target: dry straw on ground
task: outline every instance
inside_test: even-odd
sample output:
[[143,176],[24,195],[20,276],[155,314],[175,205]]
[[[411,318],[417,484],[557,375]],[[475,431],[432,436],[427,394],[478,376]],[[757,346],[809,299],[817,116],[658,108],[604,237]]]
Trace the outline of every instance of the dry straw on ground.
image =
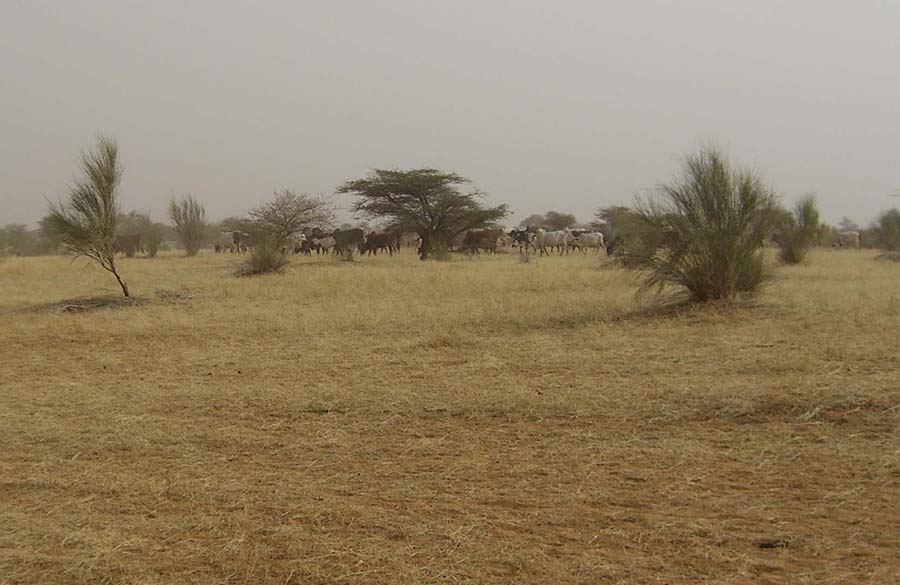
[[114,293],[100,269],[60,258],[9,258],[0,269],[0,583],[672,583],[900,583],[900,375],[900,271],[868,253],[817,251],[808,266],[786,268],[753,305],[638,314],[623,274],[580,255],[521,263],[513,254],[447,263],[421,263],[407,250],[398,258],[366,258],[351,264],[316,257],[295,261],[285,276],[235,279],[238,257],[205,253],[195,258],[126,259],[121,263],[142,305],[75,313],[35,309],[61,300]]

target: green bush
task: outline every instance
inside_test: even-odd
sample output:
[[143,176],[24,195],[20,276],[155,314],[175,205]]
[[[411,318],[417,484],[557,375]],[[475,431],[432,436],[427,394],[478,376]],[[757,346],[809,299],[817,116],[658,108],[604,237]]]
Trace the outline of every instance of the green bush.
[[734,299],[737,295],[755,293],[770,275],[765,265],[762,247],[772,222],[775,198],[756,173],[750,170],[734,169],[728,160],[715,149],[708,148],[686,159],[683,177],[661,187],[659,197],[638,201],[635,220],[618,259],[624,266],[638,272],[642,280],[641,293],[652,291],[661,292],[668,286],[680,287],[692,301]]
[[253,248],[247,262],[238,269],[237,276],[248,276],[277,273],[280,273],[290,263],[287,257],[277,246],[270,244],[262,244]]
[[205,219],[205,206],[191,196],[187,195],[179,200],[172,198],[169,203],[169,215],[178,237],[188,256],[193,256],[197,255],[204,241],[207,225]]
[[878,221],[879,240],[882,248],[889,252],[900,253],[900,212],[896,209],[892,209],[881,214]]
[[779,260],[785,264],[798,264],[804,261],[820,229],[820,223],[819,214],[814,197],[808,196],[802,199],[796,204],[792,213],[783,213],[776,235],[776,241],[779,247]]

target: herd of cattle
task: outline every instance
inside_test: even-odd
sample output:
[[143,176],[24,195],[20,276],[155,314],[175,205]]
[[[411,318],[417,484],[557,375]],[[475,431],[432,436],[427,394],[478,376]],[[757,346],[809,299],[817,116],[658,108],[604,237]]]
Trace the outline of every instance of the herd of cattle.
[[[538,228],[514,229],[507,232],[501,228],[471,229],[456,237],[450,244],[450,250],[473,254],[482,252],[495,253],[500,249],[518,249],[524,252],[532,251],[544,256],[556,251],[561,255],[577,250],[585,253],[592,251],[599,253],[606,248],[603,233],[596,231],[567,229],[550,231]],[[357,251],[361,254],[376,255],[380,252],[392,255],[404,247],[417,247],[421,244],[417,234],[394,231],[377,231],[366,234],[362,229],[323,231],[317,227],[294,235],[288,244],[282,247],[282,252],[309,255],[313,253],[343,255]],[[223,232],[214,247],[217,253],[241,253],[249,250],[251,238],[247,233],[238,231]]]
[[[562,255],[574,251],[599,253],[604,250],[611,254],[618,241],[608,247],[603,232],[575,229],[547,230],[541,228],[529,227],[525,229],[514,229],[507,231],[501,228],[472,229],[460,234],[450,244],[450,250],[466,253],[495,252],[501,249],[517,249],[524,253],[532,251],[540,255],[548,255],[555,251]],[[421,244],[417,234],[394,231],[377,231],[366,234],[362,229],[336,230],[328,232],[318,228],[312,228],[295,235],[281,251],[310,256],[314,251],[317,255],[324,254],[347,255],[357,251],[361,254],[376,255],[380,252],[392,255],[404,247],[417,247]],[[244,253],[251,247],[251,238],[249,234],[239,231],[225,231],[214,245],[215,252]],[[116,250],[131,255],[145,252],[140,233],[116,236]],[[855,231],[839,232],[834,247],[860,249],[860,233]]]

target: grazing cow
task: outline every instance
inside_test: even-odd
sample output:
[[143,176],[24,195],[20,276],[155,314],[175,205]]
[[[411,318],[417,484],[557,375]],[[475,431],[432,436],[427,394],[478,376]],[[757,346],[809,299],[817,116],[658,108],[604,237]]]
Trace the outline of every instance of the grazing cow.
[[513,229],[508,232],[508,236],[514,241],[513,245],[522,248],[527,252],[528,247],[531,246],[536,252],[536,247],[534,243],[536,233],[533,231],[518,229]]
[[360,249],[366,243],[366,237],[363,230],[357,228],[348,230],[335,230],[332,234],[334,250],[342,256],[352,256],[354,249]]
[[543,229],[538,229],[536,233],[534,242],[535,248],[539,251],[539,255],[545,254],[550,255],[548,249],[559,249],[561,255],[568,252],[568,246],[571,235],[567,230],[547,231]]
[[134,257],[136,253],[145,253],[143,246],[143,239],[141,234],[130,234],[126,235],[117,235],[115,239],[115,253],[122,253],[128,257]]
[[234,246],[233,251],[240,253],[244,253],[248,251],[251,243],[251,239],[250,234],[240,231],[235,231],[233,234],[233,244]]
[[303,252],[303,248],[307,241],[306,235],[302,233],[295,233],[289,238],[288,243],[288,247],[293,254],[298,254]]
[[360,253],[371,255],[377,255],[378,251],[386,251],[392,256],[395,251],[399,251],[399,238],[396,232],[373,232],[366,237],[364,242],[360,248]]
[[471,252],[476,253],[481,249],[495,254],[498,241],[503,235],[503,230],[500,228],[489,228],[487,229],[473,229],[466,232],[461,245],[462,252]]
[[452,238],[449,244],[449,251],[458,251],[462,249],[462,246],[465,239],[465,232],[458,234]]
[[593,249],[599,255],[600,250],[604,248],[604,237],[602,233],[598,232],[587,232],[580,235],[578,239],[580,249],[584,254],[589,249]]
[[849,247],[859,249],[860,247],[860,233],[856,231],[847,231],[838,233],[838,240],[835,246],[841,248]]
[[218,240],[214,245],[214,249],[216,253],[233,252],[234,250],[234,236],[232,231],[222,231]]
[[326,254],[333,250],[335,246],[335,237],[328,235],[327,236],[313,237],[311,240],[311,248],[316,250],[317,255],[322,254]]
[[401,248],[402,236],[403,236],[402,232],[395,230],[386,232],[391,236],[390,244],[394,252],[399,253]]

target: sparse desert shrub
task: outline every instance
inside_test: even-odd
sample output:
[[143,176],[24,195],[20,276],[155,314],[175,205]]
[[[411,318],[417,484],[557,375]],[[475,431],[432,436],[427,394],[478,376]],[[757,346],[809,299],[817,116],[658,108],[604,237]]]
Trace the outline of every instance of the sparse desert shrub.
[[638,215],[636,211],[624,206],[610,206],[598,210],[595,214],[595,220],[591,224],[592,228],[600,230],[604,235],[607,252],[610,256],[616,255],[622,251],[624,242],[628,239],[630,231],[635,230],[634,226],[637,222]]
[[70,190],[68,202],[51,204],[48,214],[42,221],[42,228],[47,230],[77,256],[86,256],[93,259],[104,269],[113,274],[126,297],[131,296],[126,282],[120,275],[115,263],[117,222],[119,214],[118,191],[122,173],[118,160],[118,147],[114,141],[101,136],[95,151],[84,154],[82,158],[83,175]]
[[792,213],[783,213],[776,234],[776,241],[779,247],[779,260],[786,264],[798,264],[804,261],[820,229],[819,213],[814,196],[807,196],[800,200],[795,206]]
[[279,273],[290,263],[286,255],[282,253],[279,247],[270,242],[266,242],[256,246],[252,250],[247,262],[240,267],[237,272],[237,276],[248,276]]
[[896,254],[900,254],[900,212],[896,209],[892,209],[880,214],[878,221],[878,237],[881,247],[887,252]]
[[[149,213],[139,213],[135,211],[131,212],[120,217],[119,221],[120,227],[120,232],[132,235],[132,240],[139,242],[143,252],[150,257],[156,257],[162,244],[164,228],[163,224],[152,221]],[[133,247],[126,247],[125,252],[127,257],[136,255]],[[139,236],[139,239],[134,240],[134,236]]]
[[660,292],[667,286],[681,287],[693,301],[725,300],[756,292],[769,276],[763,259],[762,246],[772,220],[775,198],[755,171],[734,168],[718,150],[708,148],[686,159],[683,177],[662,186],[658,197],[638,200],[634,225],[618,257],[622,265],[638,272],[642,280],[641,293],[652,291]]
[[206,231],[205,210],[204,206],[189,194],[179,200],[171,199],[169,205],[169,215],[178,237],[188,256],[193,256],[198,253],[203,243]]
[[163,226],[161,223],[150,221],[149,220],[144,224],[142,233],[144,245],[146,252],[149,257],[156,257],[162,245],[163,230]]

